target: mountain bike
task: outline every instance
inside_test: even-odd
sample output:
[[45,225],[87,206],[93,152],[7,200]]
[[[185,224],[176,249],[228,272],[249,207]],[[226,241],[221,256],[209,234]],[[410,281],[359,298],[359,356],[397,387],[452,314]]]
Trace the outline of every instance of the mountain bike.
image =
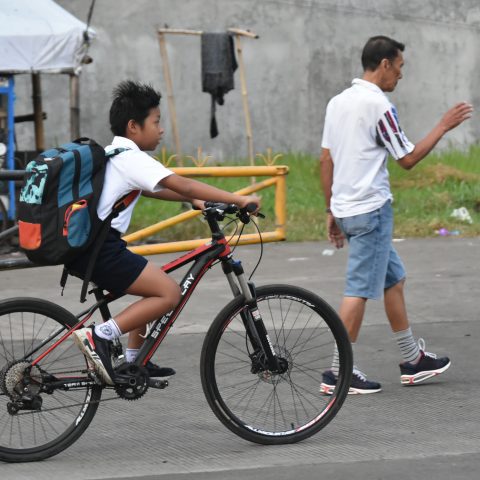
[[[241,262],[233,258],[233,251],[218,223],[227,218],[241,226],[240,237],[245,224],[251,220],[262,235],[247,209],[239,210],[235,205],[207,203],[203,213],[212,233],[211,241],[161,267],[167,273],[192,263],[181,282],[181,299],[177,307],[151,324],[136,361],[132,363],[123,362],[122,344],[118,341],[112,344],[112,361],[115,368],[114,386],[105,385],[70,337],[73,331],[85,325],[98,310],[104,322],[111,317],[108,305],[118,298],[93,285],[94,304],[76,316],[60,306],[42,299],[18,297],[0,301],[0,460],[10,462],[36,461],[56,455],[77,440],[89,425],[102,401],[102,391],[113,388],[117,398],[131,400],[141,398],[150,388],[163,389],[168,386],[168,379],[150,379],[145,366],[160,345],[205,273],[216,264],[220,264],[234,297],[215,317],[205,337],[201,353],[200,367],[201,383],[209,405],[220,421],[235,434],[251,442],[274,445],[292,443],[308,438],[326,426],[338,413],[348,392],[352,369],[352,351],[345,329],[335,311],[317,295],[300,287],[280,284],[257,286],[246,276]],[[340,365],[337,385],[329,397],[319,391],[322,371],[329,367],[335,343],[338,349]]]

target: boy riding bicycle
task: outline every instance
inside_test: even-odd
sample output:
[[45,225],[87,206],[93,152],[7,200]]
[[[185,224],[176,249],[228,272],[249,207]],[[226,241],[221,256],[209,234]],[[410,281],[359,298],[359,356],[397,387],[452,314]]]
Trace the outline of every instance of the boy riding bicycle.
[[[107,164],[104,185],[97,212],[101,221],[107,217],[116,201],[132,191],[139,190],[135,200],[112,221],[110,230],[97,258],[91,279],[98,286],[116,295],[127,294],[143,297],[106,322],[74,331],[73,337],[78,346],[89,359],[104,381],[110,385],[114,383],[114,373],[110,355],[111,341],[129,332],[125,360],[133,363],[144,340],[146,325],[174,308],[180,300],[180,286],[158,267],[141,256],[129,251],[121,236],[128,228],[135,205],[140,195],[156,199],[191,203],[201,209],[205,200],[235,204],[242,208],[251,202],[260,207],[260,199],[255,196],[241,196],[177,175],[144,152],[155,150],[165,131],[160,125],[160,111],[159,106],[161,95],[150,86],[131,81],[124,81],[116,87],[110,113],[111,132],[116,136],[105,151],[121,148],[126,150],[110,159]],[[83,278],[92,251],[92,247],[66,266],[71,273]],[[150,361],[145,365],[150,377],[167,377],[175,374],[174,369],[156,366]]]

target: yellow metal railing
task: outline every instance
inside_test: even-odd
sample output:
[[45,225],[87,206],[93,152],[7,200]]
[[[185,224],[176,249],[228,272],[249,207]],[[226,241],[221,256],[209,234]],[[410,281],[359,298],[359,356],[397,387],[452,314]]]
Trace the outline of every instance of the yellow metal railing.
[[[262,232],[262,242],[271,242],[285,240],[286,208],[286,176],[289,170],[287,166],[275,165],[268,166],[209,167],[197,168],[193,167],[171,168],[174,173],[188,177],[272,177],[250,185],[235,192],[242,195],[249,195],[269,187],[275,187],[275,201],[274,205],[275,219],[275,231]],[[148,255],[177,252],[191,250],[211,240],[210,238],[136,246],[130,247],[130,250],[137,254]],[[191,210],[137,231],[122,238],[128,243],[140,240],[155,234],[162,230],[200,215],[201,211]],[[228,242],[241,245],[259,243],[260,239],[259,235],[257,233],[231,237]]]

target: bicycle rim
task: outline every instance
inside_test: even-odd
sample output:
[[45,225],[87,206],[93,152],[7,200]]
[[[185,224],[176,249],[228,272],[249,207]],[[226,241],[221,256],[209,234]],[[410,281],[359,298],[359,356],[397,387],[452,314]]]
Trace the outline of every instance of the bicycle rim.
[[[242,298],[234,300],[219,314],[207,335],[202,352],[202,384],[211,408],[220,420],[236,434],[250,441],[265,444],[293,443],[309,437],[324,427],[335,417],[348,392],[352,366],[352,353],[346,332],[335,311],[319,297],[303,289],[286,285],[272,285],[257,288],[257,303],[277,356],[289,363],[287,370],[281,374],[274,374],[266,370],[252,374],[251,348],[241,316],[246,307]],[[320,393],[323,371],[330,368],[335,343],[339,349],[340,365],[339,379],[331,396],[326,396]]]
[[45,391],[49,381],[75,377],[81,380],[87,380],[87,364],[84,356],[70,339],[66,339],[32,368],[28,379],[33,385],[32,389],[37,406],[19,410],[12,413],[11,408],[21,393],[24,383],[26,367],[65,333],[67,328],[75,324],[77,320],[71,313],[52,303],[38,299],[16,298],[0,302],[0,460],[14,462],[40,460],[56,454],[66,448],[81,435],[90,422],[97,408],[101,393],[101,387],[72,388],[68,390],[56,389]]

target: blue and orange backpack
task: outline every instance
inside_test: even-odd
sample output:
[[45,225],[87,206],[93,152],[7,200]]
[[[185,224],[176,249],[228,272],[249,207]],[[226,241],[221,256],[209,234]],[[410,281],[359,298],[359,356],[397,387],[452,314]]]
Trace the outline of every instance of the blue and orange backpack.
[[108,232],[112,219],[128,206],[140,192],[134,191],[118,200],[109,216],[103,221],[97,217],[97,208],[103,186],[107,159],[127,149],[119,148],[106,153],[102,146],[89,138],[81,138],[72,142],[43,152],[27,164],[23,187],[20,192],[18,215],[19,237],[20,246],[31,261],[40,265],[56,265],[68,263],[95,243],[94,252],[90,258],[91,266],[89,265],[82,290],[83,301],[95,260]]

